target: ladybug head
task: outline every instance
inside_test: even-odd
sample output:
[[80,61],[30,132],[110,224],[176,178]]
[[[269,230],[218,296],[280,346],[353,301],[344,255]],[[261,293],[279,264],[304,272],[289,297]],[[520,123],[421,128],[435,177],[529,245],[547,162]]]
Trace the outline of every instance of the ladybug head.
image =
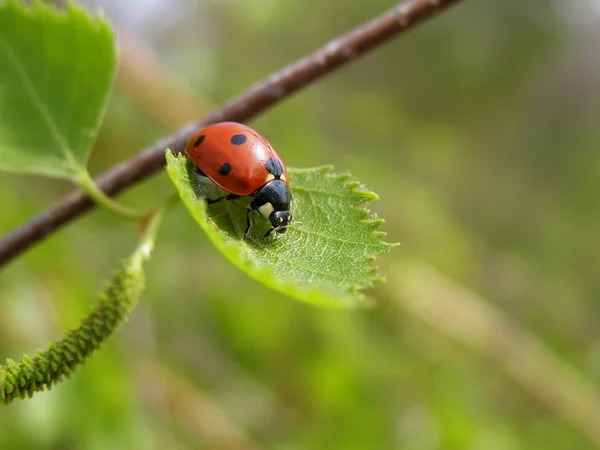
[[270,214],[269,219],[273,228],[268,231],[266,235],[268,235],[275,231],[280,234],[287,232],[287,227],[292,220],[292,213],[288,210],[283,211],[274,211]]

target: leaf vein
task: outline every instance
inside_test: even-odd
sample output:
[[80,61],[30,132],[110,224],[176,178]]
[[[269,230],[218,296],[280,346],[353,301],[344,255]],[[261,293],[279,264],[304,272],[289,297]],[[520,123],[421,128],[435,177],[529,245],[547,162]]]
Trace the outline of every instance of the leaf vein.
[[14,52],[6,38],[0,31],[0,40],[10,63],[12,63],[14,70],[18,73],[25,88],[30,96],[30,100],[38,111],[43,121],[46,125],[52,138],[55,142],[66,160],[71,164],[74,162],[68,145],[61,135],[49,112],[43,102],[38,92],[37,92],[20,60]]

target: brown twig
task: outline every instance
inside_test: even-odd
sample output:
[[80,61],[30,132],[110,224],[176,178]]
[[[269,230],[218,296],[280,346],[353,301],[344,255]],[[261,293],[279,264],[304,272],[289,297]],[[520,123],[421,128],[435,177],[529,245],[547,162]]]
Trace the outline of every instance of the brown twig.
[[[153,144],[136,156],[117,165],[96,179],[98,186],[109,195],[113,196],[158,171],[164,164],[164,154],[166,147],[181,152],[187,140],[198,128],[220,121],[247,121],[298,90],[343,65],[373,49],[396,35],[410,29],[461,0],[408,0],[361,26],[331,41],[313,53],[284,68],[251,87],[248,91],[235,98],[199,121],[185,125],[172,135]],[[20,253],[70,221],[93,208],[94,204],[82,190],[75,190],[55,205],[7,235],[0,242],[0,265],[6,264]]]

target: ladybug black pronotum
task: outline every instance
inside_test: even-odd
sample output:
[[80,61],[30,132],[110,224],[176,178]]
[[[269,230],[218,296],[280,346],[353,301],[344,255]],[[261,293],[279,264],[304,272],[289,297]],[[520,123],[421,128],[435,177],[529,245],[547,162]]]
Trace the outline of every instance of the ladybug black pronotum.
[[272,227],[264,236],[268,237],[272,232],[285,233],[292,218],[291,207],[292,197],[289,188],[289,178],[285,167],[277,153],[266,139],[254,130],[242,124],[231,122],[223,122],[212,125],[197,132],[188,142],[186,149],[187,155],[196,165],[198,173],[207,177],[220,188],[231,194],[213,200],[207,199],[208,205],[224,200],[229,200],[249,195],[253,199],[247,208],[247,226],[244,232],[245,239],[251,227],[250,213],[255,210],[270,220]]

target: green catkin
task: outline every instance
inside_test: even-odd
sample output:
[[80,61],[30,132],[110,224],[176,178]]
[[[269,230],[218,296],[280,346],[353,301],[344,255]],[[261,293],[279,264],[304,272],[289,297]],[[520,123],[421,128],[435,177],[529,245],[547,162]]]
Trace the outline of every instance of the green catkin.
[[156,234],[165,212],[172,205],[177,197],[173,196],[147,221],[141,243],[132,255],[122,263],[120,268],[109,283],[106,289],[100,296],[99,302],[78,328],[67,332],[61,340],[51,344],[46,351],[38,351],[34,357],[24,354],[20,363],[10,359],[6,359],[6,365],[0,365],[0,403],[9,405],[14,399],[32,397],[35,393],[50,389],[65,378],[69,378],[76,368],[82,364],[125,321],[135,305],[145,286],[145,276],[142,266],[143,261],[149,258]]
[[24,354],[20,363],[8,358],[5,366],[0,366],[0,402],[7,404],[18,398],[32,397],[34,393],[50,389],[54,385],[66,378],[94,352],[123,322],[134,306],[145,285],[145,276],[141,269],[140,258],[135,257],[124,262],[121,269],[115,275],[92,312],[84,319],[79,328],[68,331],[62,340],[52,343],[46,351],[38,351],[34,357]]

